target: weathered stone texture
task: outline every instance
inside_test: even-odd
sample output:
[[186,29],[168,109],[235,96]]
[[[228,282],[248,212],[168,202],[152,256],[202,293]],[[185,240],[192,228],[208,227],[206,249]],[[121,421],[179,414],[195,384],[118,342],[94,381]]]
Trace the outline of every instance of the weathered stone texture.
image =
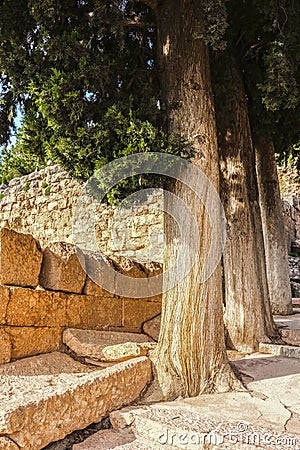
[[148,296],[148,283],[147,274],[144,269],[142,265],[134,261],[132,261],[124,257],[120,256],[114,258],[114,262],[116,267],[116,295],[137,298],[142,298]]
[[[61,344],[61,335],[65,328],[78,328],[88,330],[107,330],[121,332],[124,337],[127,332],[137,333],[141,331],[143,322],[151,319],[160,313],[161,305],[159,301],[153,302],[146,299],[130,299],[114,297],[103,297],[88,295],[71,294],[60,292],[47,291],[42,289],[0,286],[0,325],[2,330],[2,351],[0,355],[0,361],[9,362],[9,353],[11,358],[18,358],[58,350]],[[122,358],[147,354],[147,348],[132,343],[126,345],[126,353],[123,347],[118,349],[119,353],[125,352]],[[143,337],[145,341],[149,341],[148,337]],[[91,354],[86,357],[93,357]]]
[[147,299],[126,299],[126,298],[121,301],[123,301],[123,326],[129,328],[136,329],[140,331],[143,323],[153,318],[158,315],[161,311],[161,302],[155,302],[147,301]]
[[3,286],[0,285],[0,324],[5,324],[6,322],[6,317],[7,307],[9,302],[10,294],[11,289],[9,287]]
[[[52,165],[42,170],[23,177],[11,180],[8,187],[0,189],[3,196],[0,200],[0,228],[8,222],[12,229],[21,232],[31,234],[40,241],[43,247],[55,241],[73,242],[72,229],[73,217],[77,200],[82,192],[83,184],[74,179],[57,165]],[[163,197],[160,191],[156,192],[142,204],[128,208],[118,208],[114,206],[100,205],[97,209],[97,217],[96,224],[91,224],[87,231],[87,235],[80,236],[82,245],[90,241],[91,233],[96,233],[96,240],[100,251],[109,256],[122,254],[128,258],[132,257],[141,261],[148,260],[162,261],[161,252],[164,246],[163,237],[163,213],[157,208],[163,204]],[[83,211],[83,223],[89,223],[89,215]]]
[[85,428],[89,424],[100,421],[104,417],[112,410],[123,406],[133,401],[139,396],[151,379],[152,374],[150,359],[142,357],[118,364],[104,370],[88,371],[87,367],[83,365],[81,373],[66,373],[64,367],[58,375],[45,375],[18,376],[17,370],[15,375],[8,369],[8,374],[2,373],[1,378],[0,397],[2,408],[0,412],[0,435],[11,438],[20,448],[28,450],[41,449],[49,443],[63,438],[72,431]]
[[11,347],[12,347],[9,335],[6,332],[3,328],[0,328],[0,364],[8,363],[11,359],[12,354]]
[[10,339],[11,345],[11,358],[16,359],[55,351],[60,349],[61,343],[62,328],[54,327],[5,327],[6,332]]
[[103,362],[119,362],[141,356],[147,356],[149,349],[154,349],[155,345],[152,339],[142,334],[121,332],[112,332],[72,329],[66,329],[63,334],[63,342],[75,353],[79,356],[84,357],[93,358]]
[[158,341],[160,331],[161,321],[161,314],[159,314],[159,315],[150,320],[145,322],[143,325],[143,332],[147,334],[149,336],[156,341]]
[[5,437],[0,437],[0,450],[19,450],[19,447],[14,442],[9,439]]
[[16,232],[7,228],[2,228],[0,232],[0,283],[3,285],[11,285],[29,287],[35,287],[38,285],[40,269],[41,269],[42,255],[38,242],[30,235]]
[[67,295],[67,326],[72,327],[76,327],[90,329],[107,329],[112,326],[122,326],[122,300],[115,298],[100,298],[96,296],[78,295]]
[[[113,297],[115,290],[115,273],[109,269],[114,269],[114,265],[111,259],[108,258],[99,253],[85,252],[85,264],[87,276],[85,284],[83,291],[84,294],[97,296],[102,297]],[[105,286],[109,287],[110,291],[106,290],[102,287],[103,281],[105,281]]]
[[75,248],[72,244],[61,242],[55,242],[46,247],[43,252],[43,256],[42,267],[39,280],[42,287],[50,290],[67,292],[72,293],[82,293],[86,278],[86,276],[83,257],[80,261]]
[[7,308],[6,321],[6,325],[19,326],[54,327],[67,326],[66,310],[67,298],[66,294],[46,291],[42,290],[36,290],[21,288],[11,288],[10,301]]

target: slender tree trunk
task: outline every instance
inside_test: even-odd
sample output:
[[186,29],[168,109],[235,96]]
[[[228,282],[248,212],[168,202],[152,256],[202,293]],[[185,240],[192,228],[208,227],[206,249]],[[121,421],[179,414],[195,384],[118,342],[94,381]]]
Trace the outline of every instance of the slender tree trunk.
[[228,331],[229,339],[234,348],[243,351],[256,351],[260,341],[269,341],[269,337],[276,336],[276,331],[271,312],[267,282],[262,225],[259,205],[258,190],[255,166],[255,156],[249,123],[246,97],[241,73],[236,60],[228,50],[215,56],[212,61],[219,148],[221,197],[227,220],[227,238],[225,250],[223,256],[225,292],[225,323]]
[[283,208],[280,193],[277,170],[274,147],[271,136],[267,135],[260,135],[255,146],[256,150],[257,170],[259,188],[260,202],[264,236],[267,270],[268,283],[271,303],[273,313],[285,315],[292,313],[292,301],[288,259],[288,255],[286,247],[285,230],[283,212]]
[[[182,200],[190,209],[199,227],[199,250],[190,273],[182,282],[163,294],[162,323],[155,364],[162,397],[169,400],[178,396],[195,396],[203,392],[226,391],[239,384],[233,374],[229,365],[225,349],[222,296],[221,273],[220,263],[208,280],[202,283],[201,274],[212,240],[218,240],[220,236],[211,236],[211,224],[203,205],[192,191],[186,188],[178,181],[172,184],[172,192]],[[218,191],[219,175],[216,131],[213,100],[211,86],[208,53],[203,43],[196,35],[201,19],[201,2],[165,0],[160,5],[157,16],[158,20],[158,42],[162,96],[162,107],[166,113],[166,123],[169,132],[180,132],[194,142],[195,156],[193,163],[203,171]],[[171,255],[175,253],[176,227],[170,218],[166,216],[165,225],[168,253],[165,262],[166,269],[171,265]],[[184,234],[192,247],[195,239],[192,221],[186,216]],[[188,263],[189,254],[182,266],[172,271],[172,277],[178,276]],[[208,190],[203,203],[210,201]],[[197,185],[197,177],[190,181]]]

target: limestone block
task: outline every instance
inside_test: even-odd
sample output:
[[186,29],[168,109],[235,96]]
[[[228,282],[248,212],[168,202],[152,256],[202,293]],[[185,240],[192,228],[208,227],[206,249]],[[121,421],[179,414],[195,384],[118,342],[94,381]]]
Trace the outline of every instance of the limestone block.
[[129,299],[123,298],[123,326],[129,328],[133,328],[138,329],[141,331],[143,323],[153,318],[161,313],[161,304],[157,302],[152,302],[145,299]]
[[13,441],[6,437],[0,437],[0,449],[3,450],[19,450],[19,447]]
[[58,375],[63,373],[66,374],[81,373],[90,372],[95,370],[83,365],[64,353],[57,352],[53,352],[42,355],[34,356],[12,362],[9,364],[0,366],[0,376],[22,376],[26,377],[37,376]]
[[69,294],[67,297],[67,326],[74,327],[92,329],[107,329],[112,326],[116,326],[117,327],[122,325],[122,300],[115,298],[101,298],[94,296]]
[[143,332],[147,334],[149,336],[156,341],[158,341],[160,331],[161,321],[161,314],[159,314],[159,315],[150,320],[145,322],[143,325]]
[[87,366],[82,366],[81,372],[67,373],[64,366],[59,374],[47,375],[43,369],[43,375],[19,376],[17,370],[13,374],[7,365],[8,374],[2,373],[0,391],[1,400],[0,423],[0,434],[12,439],[21,449],[32,450],[38,450],[50,443],[63,438],[68,434],[79,429],[83,429],[90,424],[101,421],[110,411],[126,405],[137,399],[150,381],[152,376],[151,363],[147,357],[142,357],[114,365],[108,369],[88,371]]
[[97,359],[103,362],[119,362],[141,356],[147,356],[149,349],[154,349],[156,345],[152,339],[143,334],[119,332],[112,332],[87,330],[73,329],[68,329],[63,332],[63,342],[78,356]]
[[[114,269],[114,265],[112,260],[99,253],[89,252],[84,252],[86,269],[87,277],[85,285],[83,291],[84,294],[97,296],[102,297],[113,297],[115,289],[115,273],[110,271],[109,268]],[[105,281],[105,285],[111,289],[106,291],[102,286],[104,279]]]
[[135,406],[127,406],[127,407],[111,412],[109,417],[112,427],[116,430],[121,430],[133,425],[136,413],[139,412],[145,408],[146,407],[140,406],[141,407]]
[[7,306],[9,302],[10,294],[10,288],[5,286],[1,286],[0,284],[0,324],[5,324],[6,322],[6,316]]
[[163,265],[158,262],[152,262],[144,264],[144,268],[147,274],[148,278],[148,294],[149,300],[161,302],[162,301],[163,283]]
[[7,308],[6,321],[7,325],[19,326],[56,327],[66,326],[67,324],[66,313],[67,295],[62,293],[57,293],[41,290],[36,290],[21,288],[10,288],[10,300]]
[[10,337],[12,347],[11,354],[11,358],[16,358],[16,359],[55,351],[60,349],[62,333],[63,329],[58,327],[5,327],[5,331]]
[[86,274],[84,269],[82,266],[83,260],[80,262],[77,255],[75,246],[71,244],[60,242],[56,242],[48,245],[43,252],[43,256],[42,267],[40,277],[40,285],[46,289],[74,293],[81,293],[85,284]]
[[0,283],[3,284],[30,287],[36,287],[38,284],[39,276],[41,268],[42,254],[38,243],[32,236],[17,232],[7,228],[3,228],[0,234],[1,238],[0,253]]
[[[114,256],[114,262],[117,270],[116,277],[116,294],[122,296],[138,298],[144,297],[148,297],[148,285],[147,274],[143,269],[142,265],[134,261],[132,261],[122,256]],[[141,279],[141,282],[138,281]]]
[[0,328],[0,364],[2,364],[6,363],[10,361],[12,356],[11,351],[11,347],[12,347],[10,338],[3,328]]

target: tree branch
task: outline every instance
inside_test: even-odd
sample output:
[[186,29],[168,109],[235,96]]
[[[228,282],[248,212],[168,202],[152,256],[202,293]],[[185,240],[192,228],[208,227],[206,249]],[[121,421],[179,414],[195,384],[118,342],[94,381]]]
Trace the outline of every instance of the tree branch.
[[[131,19],[124,19],[124,20],[118,23],[119,24],[125,27],[129,27],[146,28],[152,28],[156,27],[156,25],[153,21],[153,23],[149,22],[145,22],[137,20]],[[117,23],[112,20],[108,18],[104,18],[101,20],[104,25],[114,25]]]

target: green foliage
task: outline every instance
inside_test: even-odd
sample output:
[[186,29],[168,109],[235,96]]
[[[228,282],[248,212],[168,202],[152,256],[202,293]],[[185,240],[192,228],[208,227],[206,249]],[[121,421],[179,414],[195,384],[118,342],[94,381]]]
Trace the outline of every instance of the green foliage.
[[29,182],[27,182],[23,188],[23,191],[27,192],[29,190],[31,182],[30,184],[30,180]]
[[[156,50],[156,38],[154,30],[150,28],[123,27],[124,20],[150,20],[151,12],[142,4],[112,2],[53,0],[36,1],[32,0],[3,0],[0,21],[0,68],[2,89],[0,95],[0,103],[6,106],[1,109],[0,122],[1,144],[5,145],[1,163],[1,180],[5,181],[44,166],[49,159],[60,163],[75,176],[85,179],[91,175],[97,166],[127,152],[147,150],[154,141],[153,132],[161,140],[158,128],[160,112],[157,107],[158,93],[158,83],[153,70],[153,55]],[[14,130],[14,121],[19,104],[23,109],[24,119],[21,127],[18,131],[16,145],[9,147],[9,139]]]
[[29,173],[33,172],[37,167],[40,168],[44,167],[44,164],[40,164],[37,156],[29,151],[28,149],[25,151],[20,151],[15,147],[5,149],[3,152],[0,162],[0,183],[7,183],[13,178],[20,177]]
[[46,196],[50,195],[51,190],[51,186],[48,186],[44,191],[44,195]]
[[4,198],[4,194],[0,193],[0,200]]
[[262,133],[268,133],[272,135],[277,153],[286,158],[288,154],[295,156],[295,152],[292,151],[294,144],[300,141],[300,104],[299,97],[300,75],[300,3],[294,0],[271,0],[267,1],[255,0],[231,0],[227,3],[229,26],[226,38],[230,44],[231,50],[239,59],[244,78],[248,101],[248,105],[252,131],[254,139]]
[[204,22],[202,30],[199,30],[198,37],[202,38],[206,45],[208,45],[214,50],[221,50],[226,47],[226,43],[225,34],[228,26],[226,6],[224,0],[204,0],[201,2],[201,6],[203,9]]

